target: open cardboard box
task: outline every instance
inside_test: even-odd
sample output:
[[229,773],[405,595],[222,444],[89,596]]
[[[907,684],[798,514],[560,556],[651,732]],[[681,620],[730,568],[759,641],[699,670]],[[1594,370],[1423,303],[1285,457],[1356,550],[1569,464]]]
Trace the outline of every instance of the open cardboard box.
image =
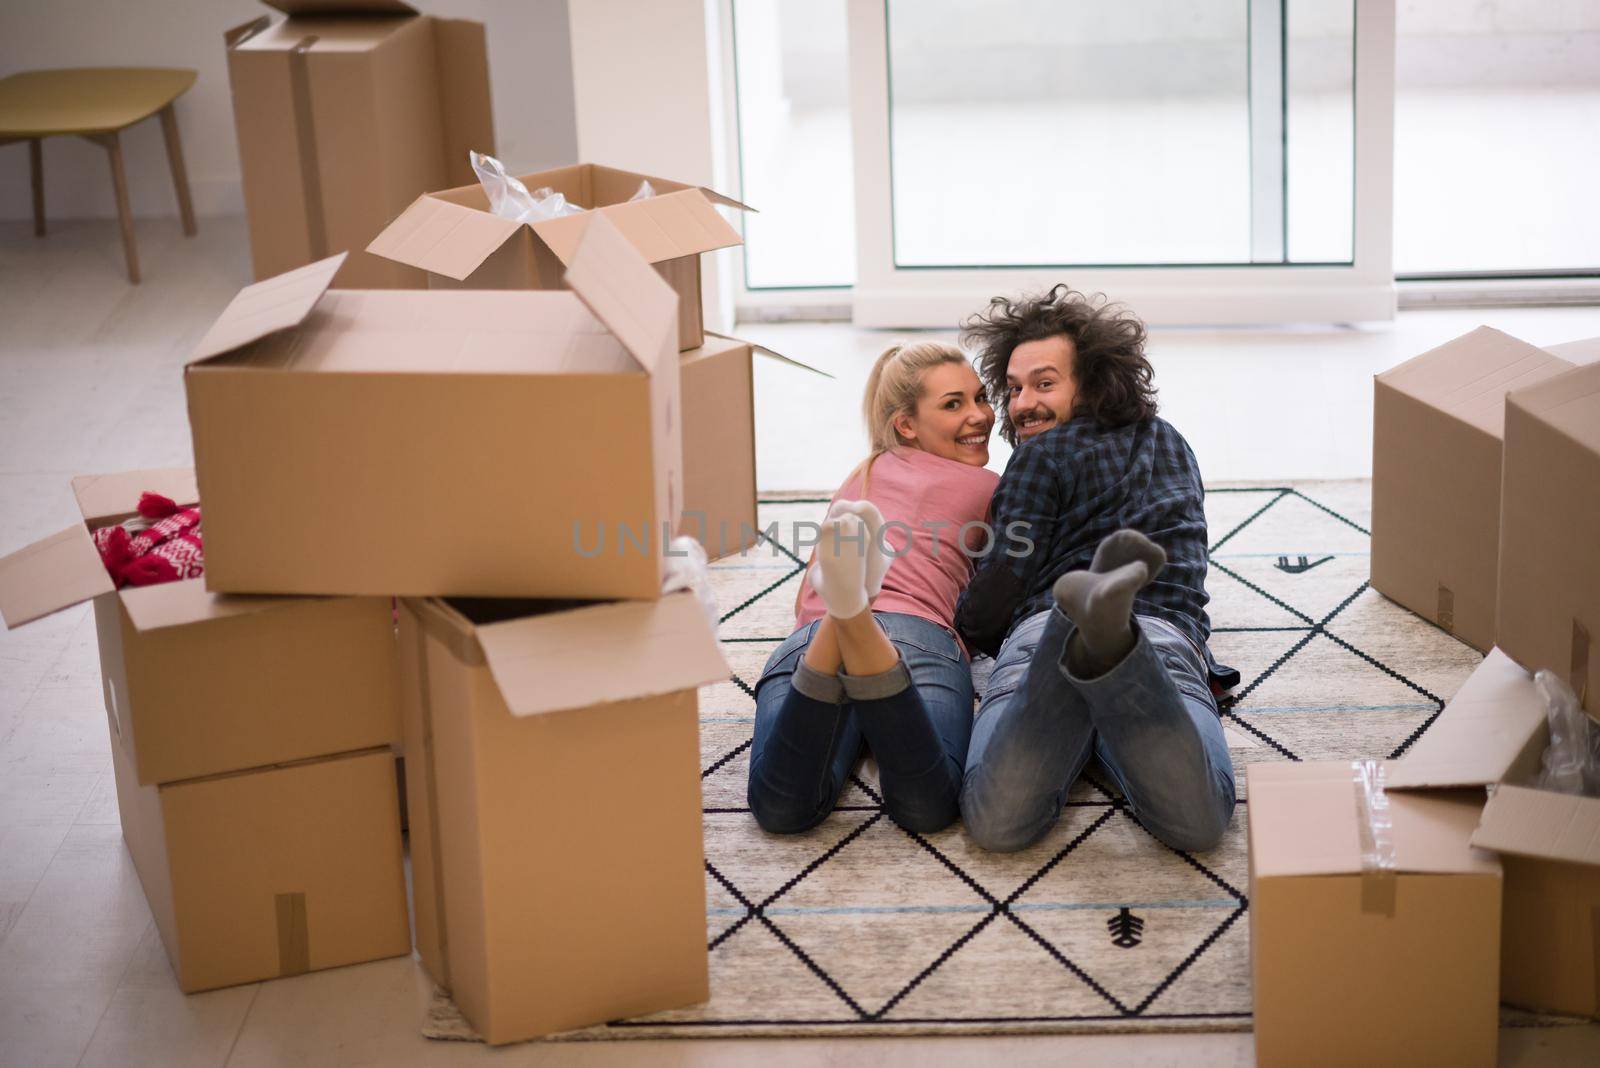
[[472,180],[468,151],[492,152],[494,139],[484,26],[477,22],[418,15],[412,6],[392,0],[262,0],[289,18],[264,16],[227,32],[225,39],[255,278],[268,278],[345,250],[351,253],[337,281],[344,288],[422,287],[422,272],[366,253],[365,246],[399,212],[422,192]]
[[488,1042],[502,1043],[702,1001],[708,996],[701,802],[696,688],[729,675],[708,621],[694,596],[680,592],[655,601],[575,605],[570,602],[403,599],[400,609],[402,691],[417,946],[424,965]]
[[[602,216],[611,222],[672,287],[679,299],[677,337],[679,350],[695,349],[704,343],[700,254],[743,243],[739,233],[715,210],[717,205],[748,211],[750,207],[707,188],[594,164],[576,165],[518,176],[530,191],[547,186],[587,210],[577,214],[526,224],[491,214],[486,191],[477,183],[421,195],[365,247],[369,253],[427,272],[428,286],[486,289],[559,289],[591,219]],[[630,200],[647,180],[656,194],[640,200]]]
[[1471,839],[1473,845],[1499,853],[1504,869],[1504,905],[1501,925],[1500,1000],[1527,1009],[1600,1016],[1600,799],[1575,797],[1527,788],[1537,777],[1548,736],[1546,705],[1530,674],[1499,649],[1492,650],[1405,757],[1386,766],[1387,787],[1393,799],[1424,791],[1493,787]]
[[1495,644],[1497,565],[1500,541],[1502,460],[1507,392],[1551,378],[1572,366],[1561,358],[1486,326],[1475,330],[1378,375],[1375,380],[1372,500],[1371,583],[1376,590],[1484,652]]
[[567,271],[571,292],[328,291],[338,257],[247,288],[237,296],[196,349],[185,377],[206,530],[208,587],[235,592],[560,597],[654,599],[660,596],[665,544],[678,526],[683,502],[681,427],[673,293],[605,218],[595,216]]
[[[1496,1063],[1498,1031],[1497,993],[1502,870],[1494,855],[1470,846],[1482,796],[1469,793],[1388,794],[1363,791],[1350,761],[1308,763],[1257,763],[1248,766],[1251,943],[1256,1061],[1261,1065],[1439,1064],[1492,1066]],[[1374,856],[1386,856],[1386,866],[1368,862]],[[1368,766],[1373,782],[1381,768]]]
[[133,517],[142,491],[157,492],[185,505],[198,500],[192,469],[163,469],[74,478],[72,484],[83,521],[0,560],[0,613],[11,628],[93,598],[105,699],[114,734],[128,750],[131,771],[138,783],[161,783],[396,743],[400,735],[392,612],[389,598],[302,598],[225,596],[207,592],[202,578],[116,591],[91,540],[90,530]]
[[1592,716],[1600,717],[1600,362],[1580,366],[1508,395],[1505,404],[1505,463],[1499,563],[1497,641],[1508,655],[1531,670],[1549,669],[1568,683]]

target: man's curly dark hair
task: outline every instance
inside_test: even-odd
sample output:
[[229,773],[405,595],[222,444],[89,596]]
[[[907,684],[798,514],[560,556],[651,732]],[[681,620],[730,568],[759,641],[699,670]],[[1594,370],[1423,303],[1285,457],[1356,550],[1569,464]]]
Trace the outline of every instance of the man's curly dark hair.
[[976,355],[978,370],[996,409],[1001,413],[1000,435],[1013,446],[1018,440],[1006,400],[1006,372],[1014,349],[1022,343],[1063,335],[1071,339],[1075,350],[1073,373],[1077,390],[1073,418],[1088,417],[1107,427],[1124,426],[1153,417],[1158,412],[1152,367],[1144,353],[1146,330],[1141,320],[1123,305],[1108,303],[1103,294],[1087,295],[1061,283],[1044,293],[1018,298],[994,297],[985,312],[976,313],[961,325],[962,345]]

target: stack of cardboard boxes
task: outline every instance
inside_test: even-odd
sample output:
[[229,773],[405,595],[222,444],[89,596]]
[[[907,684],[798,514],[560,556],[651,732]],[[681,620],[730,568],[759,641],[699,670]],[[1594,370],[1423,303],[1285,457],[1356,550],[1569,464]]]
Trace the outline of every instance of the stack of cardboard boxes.
[[1415,744],[1398,761],[1252,766],[1249,770],[1252,945],[1258,1061],[1265,1064],[1348,1063],[1359,1060],[1492,1065],[1496,1060],[1497,1006],[1600,1017],[1600,800],[1533,789],[1548,742],[1547,707],[1531,673],[1545,668],[1570,686],[1590,715],[1600,720],[1600,644],[1593,642],[1600,614],[1600,363],[1573,365],[1561,355],[1585,356],[1581,344],[1550,353],[1485,327],[1398,366],[1376,378],[1371,581],[1376,589],[1489,655]]
[[400,739],[397,664],[389,599],[238,597],[211,592],[201,578],[116,592],[91,538],[91,530],[131,518],[145,490],[191,504],[197,499],[193,471],[160,469],[72,480],[83,521],[0,561],[0,613],[12,627],[93,598],[119,808],[126,841],[181,988],[190,992],[406,953],[410,943],[392,746]]
[[[493,217],[478,186],[428,192],[471,179],[467,150],[493,151],[483,26],[423,16],[396,0],[266,0],[288,18],[265,17],[226,35],[256,275],[197,344],[184,372],[196,468],[75,479],[82,522],[0,561],[0,612],[11,627],[93,598],[123,832],[182,989],[194,991],[407,953],[412,949],[395,756],[405,754],[415,943],[424,964],[489,1042],[503,1042],[692,1003],[708,996],[696,688],[727,676],[712,622],[692,593],[662,594],[670,538],[685,530],[721,556],[756,539],[751,344],[704,332],[699,255],[740,241],[717,207],[745,207],[702,187],[585,164],[528,177],[590,210],[529,227]],[[117,592],[93,543],[93,530],[133,518],[144,491],[203,507],[204,578]]]
[[[695,1002],[708,996],[696,688],[727,676],[712,624],[692,593],[662,595],[667,543],[679,525],[683,499],[677,296],[606,218],[595,216],[571,255],[563,291],[331,291],[342,255],[246,287],[196,346],[185,376],[197,469],[76,480],[84,521],[0,562],[0,609],[11,626],[94,596],[124,833],[183,989],[195,991],[410,951],[394,755],[405,752],[417,941],[425,965],[490,1042],[503,1042]],[[93,528],[129,518],[144,490],[204,506],[205,577],[116,593],[90,537]]]

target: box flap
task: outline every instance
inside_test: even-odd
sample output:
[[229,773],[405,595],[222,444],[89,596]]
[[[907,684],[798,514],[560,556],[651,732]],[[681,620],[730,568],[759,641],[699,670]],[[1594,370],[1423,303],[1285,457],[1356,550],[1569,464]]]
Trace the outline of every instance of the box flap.
[[139,498],[147,491],[169,498],[179,505],[192,505],[199,501],[194,468],[169,468],[122,472],[111,474],[75,476],[70,483],[84,519],[92,528],[136,515]]
[[416,15],[417,9],[399,0],[261,0],[265,5],[291,16],[393,15]]
[[366,251],[382,257],[460,281],[464,280],[521,228],[521,223],[424,194],[416,199],[368,245]]
[[705,329],[705,336],[750,346],[752,350],[781,362],[831,379],[837,376],[780,353],[760,343]]
[[1590,364],[1573,368],[1533,386],[1515,391],[1507,401],[1529,412],[1589,450],[1600,452],[1600,364]]
[[586,208],[591,208],[622,204],[635,196],[641,182],[649,182],[658,195],[695,189],[713,203],[741,211],[756,212],[754,208],[709,188],[662,177],[593,163],[581,163],[517,176],[530,189],[548,186],[563,192],[571,200]]
[[1525,770],[1530,758],[1536,762],[1548,739],[1546,706],[1529,673],[1496,646],[1465,682],[1433,723],[1402,759],[1388,764],[1386,785],[1391,789],[1491,785]]
[[650,264],[702,253],[743,243],[739,233],[715,209],[698,188],[679,191],[602,207],[589,212],[528,224],[563,264],[570,265],[582,240],[588,218],[598,214],[608,218]]
[[87,527],[81,522],[0,559],[0,615],[10,629],[102,594],[112,592],[115,587],[94,546]]
[[331,284],[334,276],[345,261],[347,253],[339,254],[250,285],[239,292],[191,353],[188,362],[192,364],[231,351],[275,332],[293,327],[302,322]]
[[1546,351],[1487,326],[1483,326],[1379,374],[1376,380],[1500,439],[1504,435],[1504,397],[1509,391],[1532,385],[1568,369],[1572,365]]
[[666,361],[676,353],[677,294],[643,259],[632,245],[603,214],[592,212],[568,218],[581,221],[585,231],[565,275],[565,282],[649,372],[674,365]]
[[[1333,762],[1252,764],[1247,768],[1252,869],[1257,877],[1363,874],[1363,805],[1350,761]],[[1475,853],[1468,844],[1480,810],[1481,794],[1467,795],[1452,792],[1390,793],[1379,790],[1385,801],[1394,871],[1414,873],[1490,873],[1498,870],[1491,856]]]
[[755,213],[759,213],[759,210],[723,194],[704,186],[698,186],[699,191],[716,204],[738,210]]
[[652,602],[621,602],[591,606],[480,626],[477,635],[490,671],[510,711],[519,717],[666,694],[726,679],[730,673],[699,601],[690,593],[680,593]]
[[1515,786],[1501,786],[1495,790],[1483,812],[1481,821],[1471,840],[1473,845],[1501,853],[1582,864],[1600,865],[1600,799],[1550,792]]
[[191,579],[138,588],[125,588],[120,596],[133,627],[141,632],[261,612],[283,607],[302,605],[315,598],[283,596],[230,595],[207,591],[203,576]]

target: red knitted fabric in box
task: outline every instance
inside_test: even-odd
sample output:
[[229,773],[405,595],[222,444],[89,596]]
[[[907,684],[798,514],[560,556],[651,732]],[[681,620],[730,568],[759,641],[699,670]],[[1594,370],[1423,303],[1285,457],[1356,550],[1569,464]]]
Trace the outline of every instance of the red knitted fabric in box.
[[197,577],[203,573],[203,552],[199,507],[182,508],[168,498],[148,492],[142,495],[138,505],[139,515],[152,522],[144,529],[132,532],[122,525],[99,528],[92,533],[103,563],[116,586],[145,586]]

